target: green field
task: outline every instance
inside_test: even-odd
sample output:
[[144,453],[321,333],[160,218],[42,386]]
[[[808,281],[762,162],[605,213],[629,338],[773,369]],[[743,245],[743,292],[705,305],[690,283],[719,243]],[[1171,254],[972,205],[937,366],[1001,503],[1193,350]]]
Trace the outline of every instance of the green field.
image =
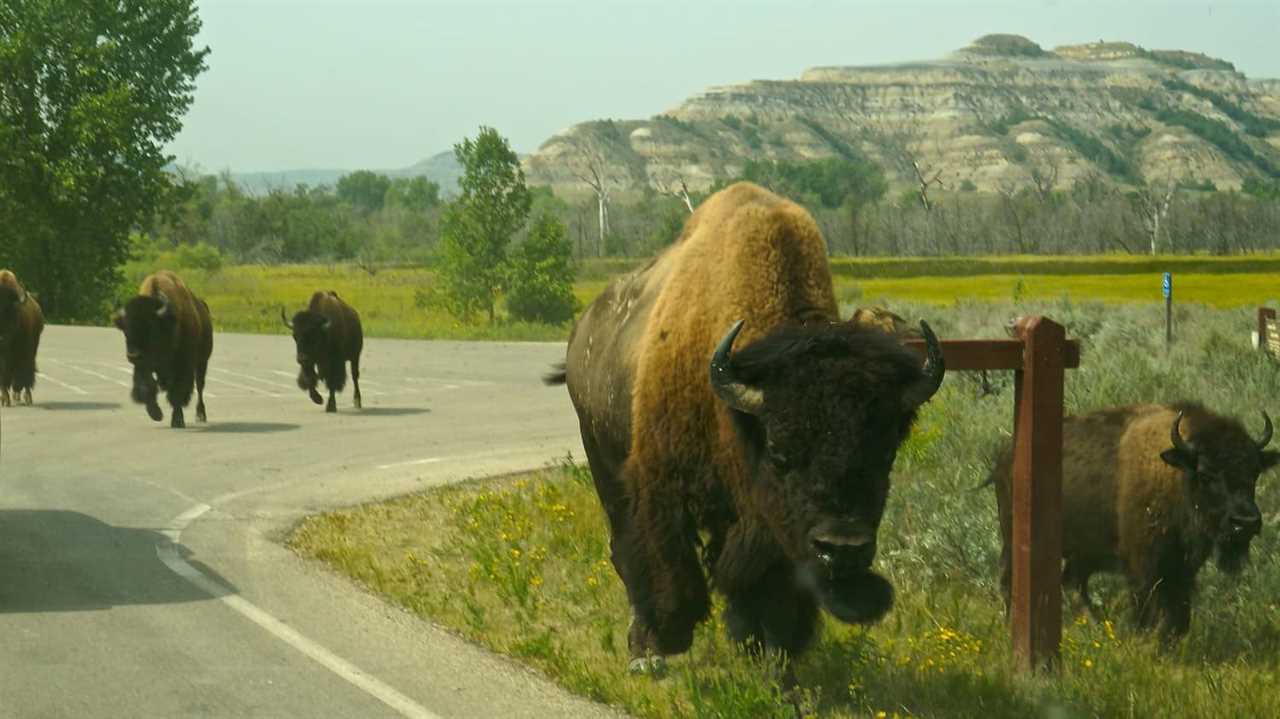
[[[831,263],[838,298],[843,306],[913,302],[943,305],[969,300],[985,302],[1067,298],[1077,301],[1098,300],[1119,303],[1161,302],[1160,281],[1164,269],[1174,272],[1175,301],[1224,308],[1257,306],[1280,296],[1280,256],[1264,255],[1242,259],[1181,256],[1155,258],[1128,256],[862,259],[836,258]],[[421,305],[418,299],[433,283],[433,273],[427,268],[389,268],[372,275],[352,265],[229,266],[215,272],[176,268],[192,288],[209,303],[218,331],[271,333],[284,331],[279,320],[280,308],[301,309],[315,290],[332,288],[360,311],[367,335],[377,337],[485,340],[561,340],[567,338],[569,327],[509,321],[462,323],[441,310]],[[639,260],[597,260],[582,264],[574,292],[584,307],[596,297],[612,277],[641,265]],[[132,291],[151,268],[130,265],[122,295]]]
[[[1274,717],[1280,696],[1280,537],[1271,525],[1253,543],[1252,562],[1239,577],[1226,576],[1208,564],[1201,573],[1190,635],[1168,654],[1133,627],[1123,581],[1113,576],[1094,577],[1094,599],[1103,602],[1104,624],[1072,614],[1076,597],[1068,596],[1061,671],[1055,676],[1033,678],[1014,673],[997,578],[998,537],[994,496],[983,487],[994,446],[1008,435],[1012,419],[1011,372],[990,374],[993,393],[981,397],[973,374],[951,373],[898,455],[889,502],[879,536],[878,568],[895,584],[898,602],[885,620],[867,631],[827,621],[822,636],[798,666],[807,715],[845,718],[903,716],[1021,719],[1025,717]],[[626,675],[628,610],[624,590],[611,569],[603,520],[585,469],[562,466],[522,478],[489,480],[311,517],[294,532],[289,544],[391,601],[497,651],[529,664],[575,692],[622,707],[640,717],[792,717],[795,711],[778,692],[776,666],[748,658],[726,641],[719,615],[700,629],[690,654],[672,659],[669,675],[662,681]],[[1127,403],[1195,398],[1222,412],[1239,416],[1256,434],[1262,408],[1277,416],[1280,365],[1250,349],[1251,311],[1184,304],[1175,310],[1176,340],[1171,352],[1164,351],[1163,307],[1058,300],[953,303],[946,306],[901,302],[894,309],[908,317],[927,316],[942,336],[999,337],[1010,315],[1040,313],[1064,323],[1084,349],[1081,368],[1068,372],[1065,397],[1069,413]],[[1280,473],[1260,480],[1257,497],[1268,526],[1280,519]]]

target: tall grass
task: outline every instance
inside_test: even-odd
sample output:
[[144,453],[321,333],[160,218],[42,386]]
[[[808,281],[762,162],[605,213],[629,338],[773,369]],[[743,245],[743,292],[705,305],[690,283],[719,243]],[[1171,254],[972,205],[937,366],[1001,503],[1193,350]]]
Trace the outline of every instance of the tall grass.
[[[1030,678],[1014,673],[997,580],[998,536],[993,494],[983,487],[994,448],[1008,437],[1012,419],[1012,384],[1008,373],[991,373],[987,394],[974,374],[951,373],[898,456],[876,564],[897,588],[897,604],[885,621],[867,631],[827,621],[820,637],[798,666],[803,713],[831,716],[1029,717],[1273,716],[1280,699],[1280,539],[1273,528],[1280,517],[1280,475],[1265,476],[1257,498],[1268,527],[1254,543],[1253,561],[1240,577],[1227,577],[1211,566],[1202,571],[1190,635],[1170,654],[1133,627],[1122,582],[1112,576],[1095,579],[1095,598],[1103,601],[1106,623],[1067,614],[1060,674]],[[307,519],[289,541],[302,554],[320,559],[392,600],[486,645],[534,665],[572,690],[647,717],[792,717],[795,709],[778,691],[776,664],[747,657],[725,640],[718,614],[699,630],[691,653],[673,660],[668,678],[657,680],[626,676],[628,610],[622,588],[609,565],[605,527],[585,468],[566,464],[529,477],[471,484]],[[1066,398],[1068,413],[1116,404],[1196,398],[1259,431],[1261,408],[1280,415],[1280,366],[1250,349],[1251,312],[1183,304],[1177,309],[1174,347],[1164,350],[1163,307],[1058,301],[894,305],[899,315],[927,318],[942,337],[1001,337],[1006,320],[1020,314],[1042,313],[1066,325],[1084,347],[1082,367],[1068,372]]]

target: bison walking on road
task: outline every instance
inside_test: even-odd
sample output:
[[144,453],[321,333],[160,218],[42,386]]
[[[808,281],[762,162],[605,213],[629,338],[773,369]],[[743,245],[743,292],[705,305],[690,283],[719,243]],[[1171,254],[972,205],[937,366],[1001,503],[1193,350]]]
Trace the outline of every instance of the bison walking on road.
[[134,401],[145,405],[150,418],[160,422],[164,417],[157,398],[157,386],[165,391],[172,410],[171,427],[184,428],[183,408],[189,403],[194,385],[197,395],[196,415],[199,422],[207,421],[203,392],[209,360],[213,345],[213,330],[208,306],[193,294],[176,275],[168,271],[160,271],[143,279],[136,297],[130,299],[116,315],[115,324],[125,334],[127,359],[134,367],[131,397]]
[[281,308],[281,319],[292,332],[296,347],[296,359],[300,367],[298,386],[307,392],[314,403],[321,404],[325,401],[316,389],[317,379],[323,380],[329,394],[325,412],[337,412],[335,394],[342,391],[347,379],[346,362],[350,362],[352,380],[354,387],[354,406],[358,409],[362,407],[359,364],[363,343],[362,329],[358,313],[332,291],[319,291],[313,294],[307,309],[297,312],[291,322]]
[[845,622],[872,622],[891,609],[893,587],[871,568],[892,465],[920,407],[940,387],[944,370],[940,347],[926,325],[927,361],[883,331],[840,322],[822,236],[806,210],[751,183],[738,183],[712,196],[690,217],[679,240],[647,266],[613,282],[573,327],[564,368],[545,377],[548,384],[566,383],[579,418],[583,445],[610,528],[613,565],[626,587],[633,614],[629,638],[632,671],[658,670],[662,656],[685,652],[710,607],[708,582],[727,597],[726,620],[730,636],[755,650],[768,647],[795,655],[815,636],[819,605]]
[[44,323],[42,311],[36,299],[28,293],[12,272],[7,270],[0,270],[0,406],[10,406],[14,400],[29,406],[33,404],[32,391],[36,378],[36,357]]
[[[1255,502],[1255,488],[1259,475],[1276,464],[1280,453],[1265,449],[1272,437],[1272,422],[1264,411],[1262,437],[1254,441],[1238,421],[1217,415],[1197,403],[1183,402],[1170,405],[1142,405],[1113,408],[1065,419],[1063,433],[1063,527],[1064,585],[1076,587],[1088,608],[1093,609],[1087,582],[1095,572],[1119,572],[1127,576],[1139,626],[1150,629],[1159,624],[1166,639],[1177,638],[1189,629],[1195,575],[1216,549],[1218,566],[1228,572],[1238,571],[1248,555],[1250,541],[1260,532],[1263,518]],[[996,487],[1002,538],[1001,579],[1007,604],[1011,579],[1011,450],[1007,447],[994,466],[992,480]]]

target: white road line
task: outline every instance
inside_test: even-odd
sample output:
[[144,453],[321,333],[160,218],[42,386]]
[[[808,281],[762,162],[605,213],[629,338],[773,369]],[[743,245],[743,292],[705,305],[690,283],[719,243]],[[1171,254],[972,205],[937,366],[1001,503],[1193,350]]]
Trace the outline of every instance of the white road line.
[[400,467],[423,465],[444,461],[444,457],[432,457],[428,458],[401,462],[379,465],[375,468],[382,470]]
[[211,366],[210,371],[222,373],[263,384],[273,387],[282,389],[291,390],[296,389],[296,385],[291,386],[269,380],[264,380],[250,375],[221,368],[212,368]]
[[127,388],[131,388],[131,384],[119,380],[63,361],[57,360],[52,361],[77,372],[109,382]]
[[80,395],[88,395],[89,393],[78,387],[56,379],[42,372],[36,372],[37,376],[41,379],[46,380],[62,387],[70,390]]
[[[105,366],[110,368],[132,376],[133,372],[132,368],[123,367],[102,363]],[[203,392],[204,398],[213,399],[217,398],[217,395],[207,390]],[[130,389],[133,385],[124,385]]]
[[295,378],[296,376],[295,374],[281,371],[279,370],[271,370],[271,372],[278,375],[287,377],[291,378]]
[[411,719],[442,719],[406,696],[306,637],[239,595],[230,593],[227,588],[212,580],[182,558],[177,549],[182,531],[193,521],[212,508],[209,504],[197,504],[174,518],[169,529],[162,532],[169,540],[156,545],[157,557],[173,572],[337,675],[377,699],[402,715]]
[[269,392],[263,389],[246,385],[212,376],[206,376],[207,382],[216,382],[257,394],[261,394],[270,397],[277,398],[283,396],[277,393]]

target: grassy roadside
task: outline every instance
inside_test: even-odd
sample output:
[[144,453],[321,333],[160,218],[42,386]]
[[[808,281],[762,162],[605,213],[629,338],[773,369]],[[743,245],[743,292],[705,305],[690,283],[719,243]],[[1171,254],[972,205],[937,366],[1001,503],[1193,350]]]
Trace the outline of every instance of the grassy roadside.
[[[973,491],[985,479],[992,447],[1010,426],[1012,400],[1009,376],[993,373],[994,395],[979,398],[974,377],[955,373],[928,408],[898,459],[877,562],[896,587],[898,603],[884,622],[866,631],[826,621],[821,637],[797,668],[811,713],[835,717],[901,716],[1018,718],[1030,716],[1270,716],[1280,697],[1280,538],[1269,528],[1253,543],[1253,562],[1238,579],[1204,569],[1190,636],[1169,655],[1131,626],[1122,581],[1100,576],[1093,585],[1110,621],[1071,619],[1064,630],[1062,673],[1053,677],[1028,678],[1012,673],[1006,628],[996,587],[997,523],[990,491]],[[311,517],[288,540],[296,552],[323,562],[383,597],[486,646],[534,666],[574,692],[623,707],[641,717],[792,717],[792,709],[777,693],[775,666],[747,658],[726,641],[718,617],[700,628],[691,653],[672,660],[670,676],[660,681],[625,675],[628,613],[624,592],[610,566],[603,521],[585,469],[563,464],[529,476],[479,482]],[[1240,415],[1256,432],[1259,409],[1280,412],[1272,391],[1280,381],[1280,367],[1248,350],[1249,311],[1182,307],[1178,340],[1170,354],[1163,351],[1162,307],[1086,305],[1061,301],[897,306],[905,316],[928,316],[943,335],[998,336],[1007,316],[1035,312],[1058,319],[1085,345],[1085,363],[1068,375],[1068,412],[1131,402],[1195,397],[1224,412]],[[1259,483],[1258,500],[1269,526],[1280,520],[1280,474]]]
[[[838,298],[844,305],[919,303],[945,305],[967,300],[991,302],[1069,297],[1076,301],[1098,300],[1116,303],[1140,303],[1160,299],[1160,267],[1175,271],[1175,300],[1224,308],[1253,306],[1280,296],[1280,257],[1267,255],[1249,259],[1182,256],[1156,259],[1126,256],[1089,257],[836,259],[831,263]],[[279,318],[280,308],[301,309],[315,290],[332,288],[360,311],[367,336],[422,339],[555,341],[567,339],[569,326],[503,321],[494,325],[461,323],[439,309],[421,306],[418,297],[434,280],[428,268],[388,268],[373,275],[349,265],[230,266],[214,272],[180,268],[176,270],[210,306],[218,332],[283,333]],[[640,265],[639,261],[605,260],[585,262],[574,291],[583,308],[595,299],[615,275]],[[131,265],[126,271],[129,292],[151,268]]]

